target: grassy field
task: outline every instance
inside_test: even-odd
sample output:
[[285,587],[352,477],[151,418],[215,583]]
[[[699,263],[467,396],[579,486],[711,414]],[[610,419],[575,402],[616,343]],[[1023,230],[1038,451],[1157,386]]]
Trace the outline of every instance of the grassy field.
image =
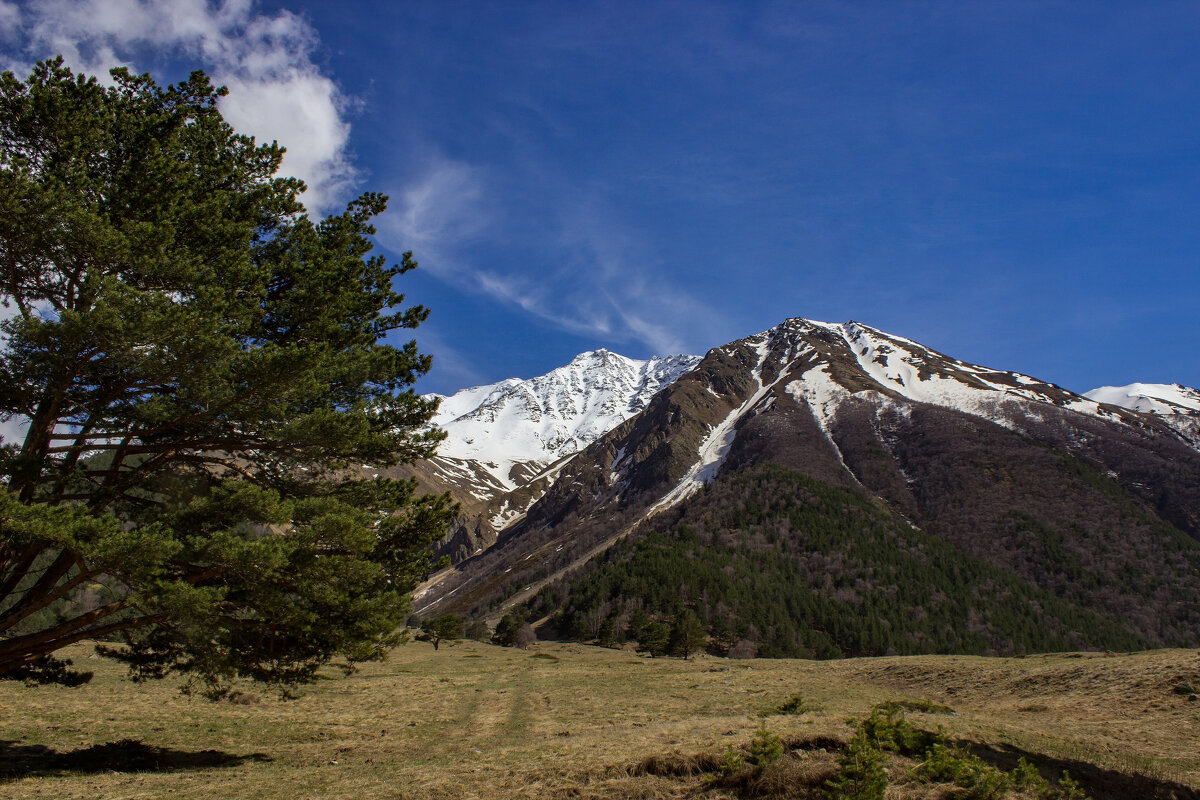
[[[79,646],[68,654],[97,677],[85,688],[27,687],[13,681],[0,684],[0,798],[355,798],[712,798],[745,796],[747,789],[716,786],[703,773],[730,745],[745,746],[762,724],[785,741],[794,770],[792,787],[772,796],[810,796],[795,775],[817,786],[835,767],[837,742],[850,737],[848,718],[864,716],[879,701],[931,699],[954,712],[909,714],[911,722],[930,729],[942,726],[953,739],[971,743],[989,761],[1008,766],[1023,754],[1049,776],[1068,769],[1095,798],[1200,797],[1200,704],[1184,690],[1200,684],[1200,658],[1195,651],[1037,656],[1015,659],[924,657],[811,661],[641,658],[630,652],[544,643],[525,651],[464,642],[435,651],[428,644],[409,644],[351,677],[322,680],[292,701],[265,694],[214,703],[181,695],[172,680],[136,686],[124,680],[122,669]],[[888,797],[941,796],[945,791],[909,779],[910,765],[893,760]],[[811,711],[787,715],[770,713],[797,692]]]

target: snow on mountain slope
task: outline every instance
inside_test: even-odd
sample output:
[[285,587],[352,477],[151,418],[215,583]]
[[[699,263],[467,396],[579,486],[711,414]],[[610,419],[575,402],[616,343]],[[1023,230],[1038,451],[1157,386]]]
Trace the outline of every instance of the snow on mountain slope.
[[1173,428],[1196,448],[1200,450],[1200,390],[1178,384],[1159,384],[1135,383],[1125,386],[1103,386],[1085,393],[1086,397],[1097,402],[1109,404],[1137,412],[1156,415],[1164,422]]
[[747,357],[751,390],[745,397],[728,398],[732,405],[725,419],[713,425],[699,446],[698,458],[679,482],[648,510],[650,515],[688,497],[717,475],[742,420],[768,409],[778,392],[805,402],[836,453],[830,427],[841,406],[850,400],[874,402],[881,407],[901,404],[900,413],[907,413],[904,401],[930,404],[977,416],[1020,432],[1027,419],[1041,421],[1044,404],[1109,420],[1121,420],[1121,412],[1047,382],[1019,373],[993,369],[954,359],[915,342],[856,322],[830,323],[794,317],[767,331],[715,349],[728,356],[743,351]]
[[1142,413],[1165,414],[1200,414],[1200,390],[1177,384],[1162,384],[1135,383],[1124,386],[1102,386],[1085,393],[1084,396],[1094,401],[1118,406]]
[[951,358],[912,341],[854,322],[835,325],[804,321],[833,330],[847,342],[861,368],[880,385],[909,399],[981,415],[981,400],[987,405],[1003,397],[1024,399],[1053,404],[1079,412],[1108,417],[1112,414],[1099,408],[1099,404],[1049,383],[1016,372],[995,370]]
[[471,468],[478,474],[481,491],[490,495],[498,489],[513,489],[557,461],[575,453],[645,407],[654,393],[694,367],[701,358],[682,355],[636,360],[602,349],[578,354],[569,364],[530,380],[508,379],[494,384],[466,389],[443,399],[434,423],[449,435],[439,447],[437,458],[460,470]]

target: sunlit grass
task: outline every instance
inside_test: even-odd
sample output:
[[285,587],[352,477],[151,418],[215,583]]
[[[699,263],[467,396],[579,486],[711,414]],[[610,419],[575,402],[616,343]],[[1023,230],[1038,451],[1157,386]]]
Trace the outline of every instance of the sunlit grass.
[[[1134,655],[1043,656],[1018,659],[939,657],[860,659],[834,662],[641,659],[629,652],[547,643],[526,652],[467,642],[451,646],[406,645],[383,664],[368,665],[353,676],[320,681],[291,701],[257,693],[249,703],[211,702],[182,696],[173,681],[136,685],[124,680],[119,665],[89,657],[90,647],[71,652],[77,663],[97,672],[92,685],[76,689],[0,683],[5,771],[20,763],[27,774],[0,785],[0,796],[62,798],[335,798],[566,797],[577,791],[597,797],[723,796],[714,789],[702,795],[703,779],[636,775],[633,767],[652,755],[714,753],[746,743],[763,722],[784,739],[847,738],[849,718],[863,716],[877,702],[932,700],[955,713],[909,712],[915,723],[942,727],[953,737],[1016,748],[1022,752],[1200,787],[1200,704],[1170,690],[1181,678],[1200,679],[1200,660],[1194,651],[1164,651]],[[127,739],[165,755],[160,771],[130,772],[121,762],[88,771],[59,770],[36,746],[67,754]],[[806,700],[804,713],[772,714],[797,693]]]

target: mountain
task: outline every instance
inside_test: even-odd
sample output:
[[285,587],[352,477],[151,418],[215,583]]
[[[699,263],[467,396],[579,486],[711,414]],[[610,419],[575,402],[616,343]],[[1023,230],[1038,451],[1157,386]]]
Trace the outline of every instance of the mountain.
[[449,609],[487,617],[519,604],[571,634],[605,620],[623,631],[637,611],[666,620],[680,603],[696,608],[713,636],[723,630],[773,654],[873,654],[883,652],[1008,652],[1043,649],[1197,644],[1200,621],[1200,453],[1187,436],[1157,416],[1084,397],[1032,376],[973,365],[863,324],[791,319],[768,331],[716,348],[632,415],[556,467],[556,479],[489,546],[423,585],[414,601],[422,614]]
[[1177,430],[1194,445],[1200,448],[1200,390],[1178,384],[1157,384],[1135,383],[1124,386],[1104,386],[1087,392],[1084,396],[1097,402],[1113,405],[1143,413],[1158,415],[1168,424]]
[[593,441],[645,408],[654,394],[700,362],[699,356],[679,355],[636,360],[603,349],[581,353],[568,364],[527,381],[513,378],[442,397],[433,424],[448,433],[435,457],[413,469],[427,489],[451,492],[465,512],[441,550],[460,560],[494,541],[497,533],[515,521],[553,482],[558,469]]

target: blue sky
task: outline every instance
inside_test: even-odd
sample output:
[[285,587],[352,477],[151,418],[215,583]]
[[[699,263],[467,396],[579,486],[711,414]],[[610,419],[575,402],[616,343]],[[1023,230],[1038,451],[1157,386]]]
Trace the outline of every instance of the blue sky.
[[311,182],[310,207],[328,211],[363,189],[389,193],[392,208],[380,221],[379,244],[393,255],[412,248],[422,268],[402,278],[408,297],[434,311],[416,338],[436,359],[422,390],[448,392],[464,386],[543,373],[585,350],[604,346],[632,357],[705,350],[795,316],[865,322],[968,360],[1032,374],[1076,390],[1137,381],[1200,383],[1200,54],[1200,7],[1193,3],[917,2],[796,3],[230,2],[119,0],[0,1],[0,61],[14,69],[59,51],[90,72],[120,61],[172,81],[201,66],[232,89],[226,114],[238,128],[289,146],[289,168]]

